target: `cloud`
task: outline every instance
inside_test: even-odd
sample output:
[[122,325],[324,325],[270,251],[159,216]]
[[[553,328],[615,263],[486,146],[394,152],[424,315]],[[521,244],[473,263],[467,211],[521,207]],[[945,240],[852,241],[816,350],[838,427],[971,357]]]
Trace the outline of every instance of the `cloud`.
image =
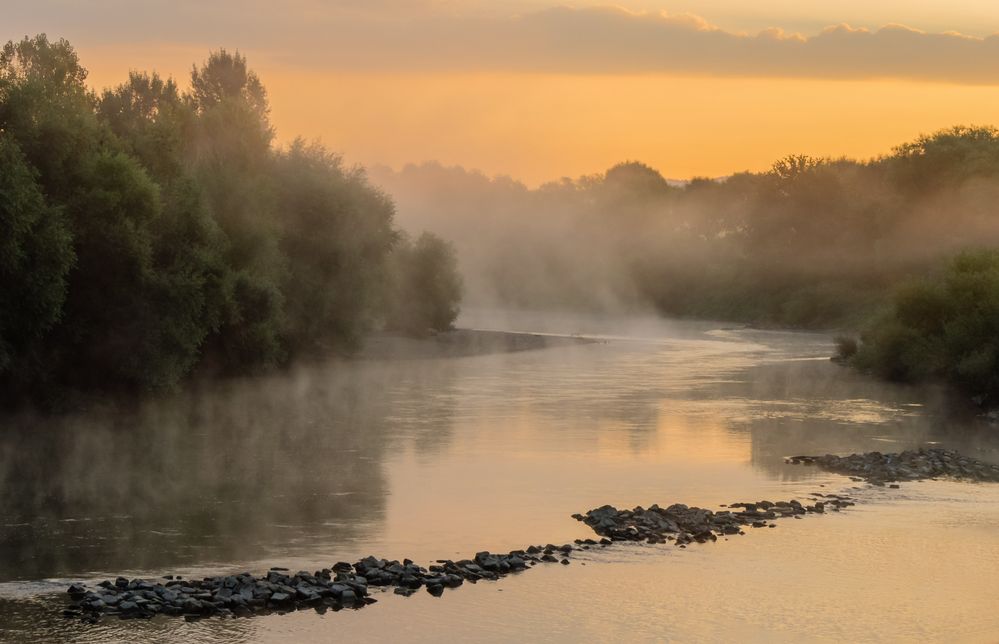
[[999,84],[999,36],[980,38],[954,33],[928,33],[893,23],[873,31],[838,24],[809,37],[772,27],[755,34],[728,32],[695,15],[658,12],[634,12],[612,7],[571,8],[559,7],[503,18],[436,15],[398,21],[381,18],[355,22],[348,28],[331,22],[325,44],[310,51],[310,57],[324,65],[357,70],[481,71],[579,73],[661,73],[701,75],[852,79],[891,78],[985,85]]
[[[80,17],[92,38],[206,43],[208,47],[236,41],[247,52],[260,52],[288,65],[352,71],[423,72],[543,72],[581,74],[620,74],[659,73],[699,75],[850,79],[891,78],[985,85],[999,84],[999,35],[979,38],[953,32],[929,33],[892,23],[874,31],[837,24],[809,37],[772,27],[754,34],[726,31],[698,16],[651,11],[636,12],[614,7],[556,7],[503,16],[460,10],[463,0],[350,0],[341,3],[324,0],[292,0],[280,10],[260,0],[237,3],[227,0],[206,4],[175,0],[169,12],[161,0],[150,2],[153,19],[127,24],[134,14],[98,10],[119,5],[125,0],[91,0],[87,19]],[[64,1],[51,0],[63,9],[48,16],[54,22],[72,20],[72,9]],[[41,24],[44,10],[21,8],[22,18],[36,10],[32,24]],[[102,23],[100,13],[115,13]]]

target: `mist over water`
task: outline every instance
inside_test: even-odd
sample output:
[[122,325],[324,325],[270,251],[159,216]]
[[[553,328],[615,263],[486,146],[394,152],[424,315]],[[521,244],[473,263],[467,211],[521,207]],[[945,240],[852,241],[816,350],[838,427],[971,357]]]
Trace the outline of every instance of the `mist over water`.
[[[711,323],[603,315],[541,315],[470,310],[461,326],[582,335],[596,342],[532,351],[452,359],[343,361],[300,368],[285,375],[206,383],[182,395],[146,401],[127,411],[97,408],[57,418],[7,417],[0,445],[0,492],[5,511],[0,531],[0,634],[3,638],[102,641],[140,637],[198,637],[210,640],[326,639],[333,636],[430,638],[442,619],[470,638],[462,623],[490,623],[495,638],[614,636],[770,639],[782,629],[759,623],[743,602],[763,580],[792,609],[824,588],[824,602],[868,600],[898,576],[945,589],[973,571],[982,580],[999,573],[999,509],[985,485],[928,482],[869,492],[854,512],[799,521],[725,542],[689,548],[617,547],[584,555],[578,563],[461,589],[442,598],[379,596],[380,603],[364,611],[233,620],[128,622],[106,621],[97,629],[57,617],[64,581],[115,576],[206,575],[279,566],[311,570],[372,554],[421,562],[590,536],[589,530],[568,516],[609,502],[619,507],[680,502],[708,507],[742,500],[800,498],[811,491],[854,485],[844,478],[783,462],[784,455],[904,449],[932,441],[999,463],[999,438],[953,410],[933,391],[881,384],[828,362],[830,343],[825,335],[748,330]],[[926,601],[895,587],[877,605],[901,593],[899,626],[879,629],[878,637],[939,636],[958,621],[981,635],[999,627],[990,611],[972,612],[999,599],[992,587],[975,588],[963,605],[939,601],[932,620],[913,617]],[[911,548],[947,548],[948,571],[928,560],[875,582],[856,577],[874,558],[887,568]],[[635,594],[622,622],[614,609],[599,617],[589,598],[596,588]],[[696,589],[706,578],[733,610],[722,618],[705,613],[716,600]],[[809,618],[847,637],[829,606]],[[952,550],[936,530],[960,536],[967,550]],[[882,618],[873,611],[849,617],[860,626]],[[491,617],[508,609],[524,618],[497,622]],[[650,615],[669,609],[669,620],[649,623]],[[655,596],[655,608],[638,598]]]

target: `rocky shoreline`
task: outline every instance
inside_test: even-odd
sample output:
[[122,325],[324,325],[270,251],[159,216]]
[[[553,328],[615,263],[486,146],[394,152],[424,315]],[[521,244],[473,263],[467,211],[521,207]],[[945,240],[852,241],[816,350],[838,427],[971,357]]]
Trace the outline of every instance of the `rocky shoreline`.
[[956,451],[939,448],[921,448],[897,453],[884,454],[877,452],[840,456],[828,454],[823,456],[792,456],[785,460],[790,464],[814,465],[831,472],[849,476],[855,480],[863,480],[873,485],[882,486],[886,483],[948,477],[961,480],[985,482],[999,482],[999,466],[961,455]]
[[[208,617],[238,617],[312,609],[320,611],[362,608],[377,601],[369,591],[377,587],[407,596],[423,588],[434,597],[466,583],[497,579],[547,563],[570,564],[573,553],[618,542],[672,543],[683,549],[687,544],[714,541],[720,536],[745,534],[744,528],[775,528],[777,520],[838,511],[856,504],[849,495],[814,493],[807,504],[797,500],[742,502],[731,503],[717,511],[679,504],[622,510],[606,505],[572,517],[588,525],[601,539],[577,539],[574,544],[532,546],[500,555],[483,551],[468,560],[442,560],[423,568],[407,558],[401,562],[369,556],[355,563],[340,562],[313,573],[302,571],[292,574],[284,568],[273,568],[260,578],[248,572],[233,575],[209,577],[198,580],[169,576],[160,581],[120,578],[100,582],[94,588],[75,583],[67,590],[72,604],[63,611],[64,616],[94,624],[106,615],[124,619],[151,618],[157,615],[182,616],[190,620]],[[926,448],[893,454],[870,453],[845,456],[794,456],[787,459],[788,464],[812,465],[876,485],[946,476],[965,480],[999,482],[999,467],[940,448]]]

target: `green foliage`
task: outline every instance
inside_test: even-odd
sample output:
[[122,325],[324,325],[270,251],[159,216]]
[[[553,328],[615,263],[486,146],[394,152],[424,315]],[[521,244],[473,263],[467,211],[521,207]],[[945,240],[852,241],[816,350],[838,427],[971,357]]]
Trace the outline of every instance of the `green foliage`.
[[[239,374],[276,365],[295,355],[353,348],[375,320],[384,315],[389,255],[399,235],[393,227],[394,206],[385,194],[369,185],[362,170],[344,168],[339,158],[320,147],[295,143],[286,151],[274,150],[265,89],[241,55],[218,51],[192,71],[190,92],[182,92],[173,80],[134,71],[125,83],[95,96],[85,86],[86,73],[70,44],[40,36],[5,45],[0,53],[0,389],[6,402],[26,397],[48,398],[62,390],[171,390],[197,367]],[[412,297],[438,300],[442,295],[435,282]]]
[[960,183],[974,177],[996,176],[999,172],[999,130],[993,127],[977,127],[959,126],[928,135],[919,136],[916,140],[897,147],[892,155],[883,159],[883,163],[888,167],[894,181],[905,188],[907,192],[918,195]]
[[36,171],[44,194],[50,201],[68,199],[79,185],[79,172],[87,157],[98,143],[100,132],[93,109],[93,100],[84,84],[87,74],[80,64],[74,50],[64,39],[52,44],[43,34],[17,43],[8,42],[0,52],[0,129],[15,140],[30,164]]
[[[384,259],[398,237],[392,226],[394,207],[387,196],[371,187],[362,171],[344,169],[340,158],[317,145],[307,145],[297,139],[288,150],[277,157],[275,172],[278,208],[287,215],[281,219],[281,250],[285,257],[293,258],[283,285],[288,315],[285,328],[286,344],[295,353],[309,352],[324,347],[352,348],[371,325],[385,277]],[[435,294],[427,293],[423,297],[432,298]]]
[[280,251],[281,215],[275,195],[273,132],[269,124],[266,94],[257,76],[247,69],[245,57],[222,50],[211,54],[205,64],[192,70],[192,92],[185,98],[197,117],[190,145],[190,156],[195,177],[202,190],[208,206],[226,238],[225,263],[231,270],[227,302],[223,312],[222,326],[213,348],[224,371],[240,373],[274,366],[288,356],[281,335],[285,320],[283,284],[287,276],[287,260]]
[[458,315],[462,291],[462,281],[457,269],[457,261],[452,245],[431,233],[425,232],[414,241],[403,237],[392,255],[392,289],[389,295],[386,324],[390,328],[416,334],[450,329]]
[[28,165],[16,143],[0,130],[0,377],[17,370],[27,368],[23,361],[25,354],[60,318],[67,288],[66,277],[74,261],[69,229],[61,211],[46,203],[33,170]]
[[896,291],[890,311],[877,320],[863,336],[863,342],[854,358],[855,365],[891,379],[912,382],[936,380],[953,383],[983,404],[994,405],[999,401],[999,250],[965,252],[952,260],[944,273],[907,284]]
[[187,158],[187,147],[193,135],[196,119],[193,108],[184,101],[176,84],[172,79],[163,80],[157,73],[148,74],[132,71],[126,83],[103,92],[97,107],[98,116],[118,138],[123,148],[142,163],[146,170],[160,182],[168,182],[184,175]]

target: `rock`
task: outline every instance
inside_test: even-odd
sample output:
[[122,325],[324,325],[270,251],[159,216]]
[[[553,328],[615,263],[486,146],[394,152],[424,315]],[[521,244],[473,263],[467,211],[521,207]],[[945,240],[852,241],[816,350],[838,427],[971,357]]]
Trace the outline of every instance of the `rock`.
[[882,486],[887,482],[910,481],[946,476],[970,480],[999,482],[999,472],[994,465],[960,455],[953,451],[934,447],[889,454],[874,452],[845,456],[829,455],[812,457],[802,460],[789,459],[790,463],[814,465],[831,472],[847,475],[854,480],[864,480],[873,485]]
[[[424,585],[432,596],[441,597],[445,588],[457,588],[467,581],[495,580],[543,562],[570,565],[568,556],[574,549],[625,541],[661,544],[672,542],[678,547],[716,541],[718,535],[744,534],[747,526],[772,528],[783,518],[801,519],[803,515],[839,511],[855,504],[847,494],[819,493],[814,504],[806,506],[797,500],[737,502],[715,511],[682,504],[618,510],[608,504],[573,517],[589,526],[600,539],[577,539],[575,544],[532,546],[500,555],[481,550],[471,559],[439,561],[425,569],[409,559],[398,562],[368,556],[353,564],[339,562],[315,572],[300,571],[292,575],[287,568],[273,567],[261,578],[245,573],[185,581],[179,576],[164,576],[165,584],[121,577],[97,584],[97,593],[76,582],[66,589],[72,603],[62,613],[95,624],[103,614],[116,614],[124,618],[147,618],[156,614],[183,615],[188,618],[239,616],[313,608],[317,610],[364,607],[376,601],[369,595],[369,585],[393,587],[393,593],[408,596]],[[856,475],[873,484],[945,475],[978,480],[999,480],[999,468],[935,448],[890,455],[875,453],[848,456],[792,457],[789,461]]]

